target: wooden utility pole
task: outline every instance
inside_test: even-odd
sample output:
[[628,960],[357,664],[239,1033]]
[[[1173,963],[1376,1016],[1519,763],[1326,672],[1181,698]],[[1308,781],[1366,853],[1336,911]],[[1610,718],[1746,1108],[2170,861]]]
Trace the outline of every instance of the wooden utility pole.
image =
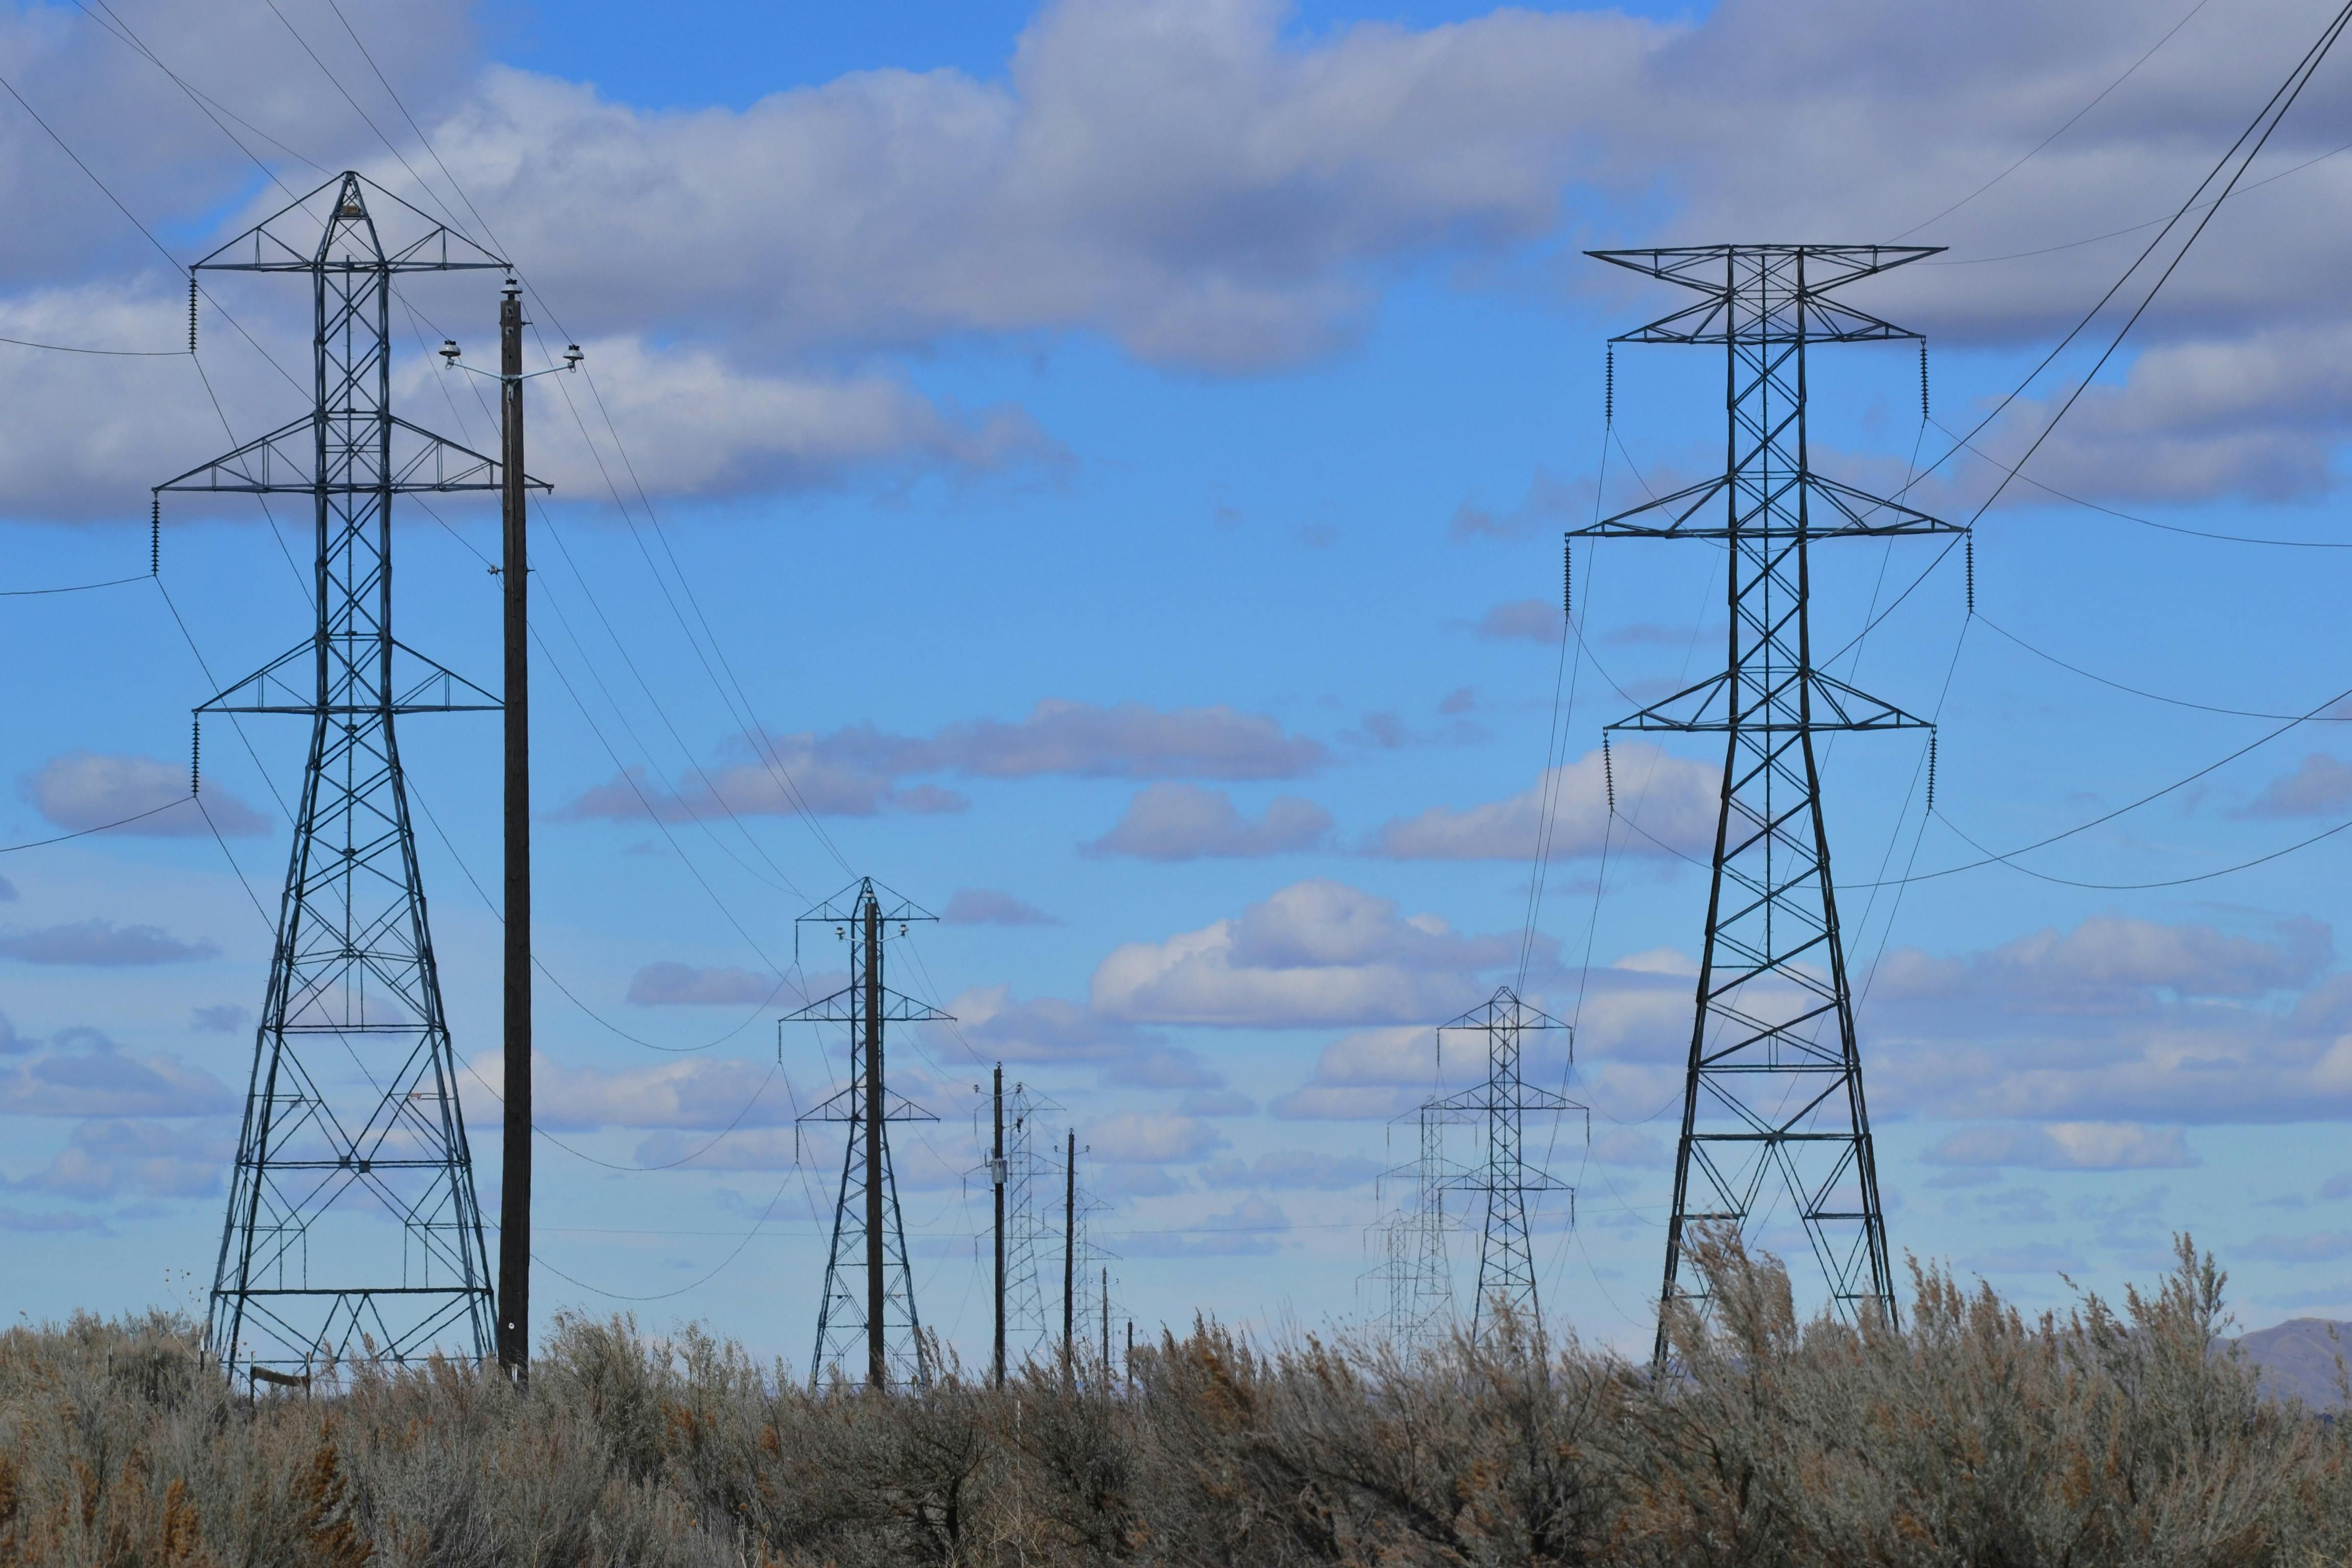
[[1004,1124],[1002,1062],[993,1068],[993,1138],[991,1171],[994,1197],[994,1296],[992,1373],[994,1387],[1003,1388],[1006,1372],[1006,1264],[1005,1207],[1008,1174],[1004,1144]]
[[1074,1351],[1075,1270],[1077,1239],[1075,1223],[1076,1164],[1075,1131],[1067,1134],[1066,1166],[1065,1289],[1062,1356],[1066,1379],[1075,1374]]
[[885,1263],[883,1131],[887,1110],[885,1097],[881,921],[877,901],[867,898],[864,910],[865,973],[864,977],[866,1163],[865,1182],[868,1371],[868,1384],[877,1391],[887,1387],[889,1379],[885,1325],[886,1279]]
[[501,297],[502,562],[504,659],[504,903],[503,1154],[496,1343],[500,1368],[520,1382],[528,1376],[532,1148],[532,1000],[528,678],[528,559],[521,332],[524,324],[518,282],[509,279]]

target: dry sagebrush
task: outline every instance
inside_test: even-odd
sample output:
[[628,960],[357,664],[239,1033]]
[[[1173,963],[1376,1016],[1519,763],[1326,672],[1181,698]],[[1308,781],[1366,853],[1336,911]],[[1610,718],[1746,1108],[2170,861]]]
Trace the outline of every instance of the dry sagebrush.
[[239,1400],[202,1358],[187,1324],[162,1315],[0,1335],[0,1563],[135,1565],[879,1564],[2306,1564],[2352,1559],[2352,1487],[2344,1436],[2306,1412],[2257,1398],[2250,1369],[2216,1349],[2223,1279],[2183,1241],[2179,1268],[2154,1292],[2029,1321],[1991,1294],[1922,1270],[1904,1328],[1797,1321],[1780,1268],[1717,1239],[1700,1247],[1715,1310],[1678,1324],[1685,1365],[1662,1384],[1612,1356],[1509,1333],[1404,1357],[1376,1342],[1302,1340],[1266,1350],[1211,1323],[1137,1353],[1130,1381],[1034,1367],[1001,1392],[952,1369],[928,1391],[877,1398],[846,1387],[812,1394],[696,1328],[649,1339],[630,1321],[561,1320],[538,1359],[528,1395],[471,1367],[349,1368],[331,1395]]

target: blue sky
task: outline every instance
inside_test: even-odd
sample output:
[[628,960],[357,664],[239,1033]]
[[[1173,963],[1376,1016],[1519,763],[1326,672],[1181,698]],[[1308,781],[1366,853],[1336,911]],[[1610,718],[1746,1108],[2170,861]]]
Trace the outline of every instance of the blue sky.
[[[1129,1],[793,8],[415,6],[283,0],[203,29],[157,5],[117,14],[176,75],[239,115],[266,174],[151,64],[71,6],[7,12],[11,81],[181,261],[342,166],[432,209],[468,197],[529,279],[549,339],[585,345],[589,374],[533,383],[534,466],[557,481],[537,548],[540,947],[591,1014],[541,987],[539,1308],[703,1318],[764,1353],[806,1356],[831,1148],[790,1128],[843,1065],[763,1005],[803,908],[860,872],[957,920],[918,931],[907,982],[960,1018],[909,1043],[904,1087],[940,1117],[900,1148],[923,1315],[968,1352],[985,1342],[973,1087],[1000,1055],[1088,1144],[1118,1310],[1147,1327],[1204,1309],[1260,1327],[1362,1315],[1395,1115],[1439,1081],[1428,1028],[1513,980],[1578,1026],[1577,1061],[1539,1064],[1595,1113],[1543,1139],[1579,1212],[1547,1216],[1539,1250],[1546,1308],[1594,1341],[1646,1346],[1706,879],[1604,818],[1599,728],[1719,658],[1721,563],[1709,547],[1612,542],[1578,559],[1581,642],[1564,662],[1556,626],[1560,529],[1704,472],[1720,452],[1719,366],[1689,351],[1621,350],[1614,445],[1602,464],[1603,341],[1671,302],[1578,254],[1590,244],[1893,237],[1986,187],[1913,237],[1951,251],[1854,297],[1931,337],[1937,418],[1974,424],[2115,276],[2133,241],[2095,238],[2171,211],[2320,25],[2309,4],[2237,5],[2166,7],[1730,5],[1627,12]],[[1937,818],[1922,826],[1916,739],[1846,737],[1825,764],[1894,1244],[2041,1303],[2155,1270],[2176,1228],[2221,1253],[2246,1323],[2352,1310],[2352,1067],[2338,837],[2229,876],[2149,888],[2278,851],[2352,816],[2352,773],[2332,721],[2297,724],[2150,805],[2004,866],[1870,889],[2044,838],[2204,769],[2352,685],[2336,650],[2346,315],[2336,292],[2349,64],[2334,63],[2167,293],[2026,475],[2103,511],[2020,484],[1980,523],[1973,624],[1954,552],[1868,636],[1853,679],[1942,723]],[[206,727],[205,781],[236,864],[185,816],[0,857],[0,1213],[18,1258],[9,1306],[35,1317],[198,1297],[209,1273],[284,854],[303,737],[260,720]],[[278,536],[254,514],[172,509],[154,584],[0,600],[0,660],[19,673],[0,761],[5,842],[46,838],[181,788],[190,707],[224,683],[299,639],[306,611]],[[0,345],[16,379],[0,459],[8,590],[143,573],[146,488],[302,407],[254,343],[299,366],[303,300],[265,280],[220,285],[198,358],[94,359]],[[85,173],[10,104],[0,179],[39,223],[0,240],[0,337],[169,352],[184,332],[183,287]],[[402,728],[457,1052],[488,1074],[497,1037],[496,841],[496,723],[458,714]],[[485,681],[497,668],[491,520],[461,505],[400,532],[403,638]],[[1814,439],[1826,470],[1885,489],[1950,444],[1920,423],[1909,347],[1822,354]],[[490,352],[495,279],[415,289],[396,396],[408,416],[484,445],[480,405],[430,362],[441,334]],[[1838,647],[1937,559],[1915,542],[1822,552],[1816,646]],[[1628,814],[1688,847],[1717,771],[1703,744],[1617,751]],[[818,807],[824,839],[782,809],[743,735],[745,702]],[[1562,824],[1532,929],[1530,793],[1558,751]],[[2086,366],[2065,359],[1984,440],[2013,457]],[[1919,492],[1960,517],[1984,500],[1990,469],[1962,456]],[[495,1104],[469,1100],[486,1208],[496,1213]]]

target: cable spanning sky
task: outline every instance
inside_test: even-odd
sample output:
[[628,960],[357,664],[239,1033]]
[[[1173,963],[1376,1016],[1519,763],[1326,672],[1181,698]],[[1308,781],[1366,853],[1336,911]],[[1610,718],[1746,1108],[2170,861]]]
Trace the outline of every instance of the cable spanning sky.
[[[1911,345],[1824,350],[1812,371],[1817,467],[1949,518],[1980,517],[1974,555],[1931,542],[1847,542],[1817,552],[1815,642],[1833,674],[1940,722],[1933,815],[1921,737],[1843,736],[1822,764],[1893,1246],[2042,1303],[2154,1272],[2180,1228],[2221,1255],[2244,1323],[2352,1313],[2352,996],[2336,948],[2352,823],[2339,449],[2352,420],[2343,243],[2352,205],[2352,57],[2326,61],[2114,356],[2098,363],[2138,290],[2025,381],[2204,180],[2335,12],[2309,0],[1581,8],[1172,0],[794,7],[238,0],[203,8],[90,0],[0,14],[0,182],[23,222],[0,234],[0,662],[15,673],[0,737],[0,843],[122,826],[0,856],[0,1165],[16,1311],[191,1303],[210,1275],[305,740],[294,723],[206,724],[204,816],[184,807],[191,707],[299,639],[309,621],[306,518],[169,503],[152,581],[147,489],[306,406],[308,302],[267,280],[210,282],[192,357],[181,263],[347,166],[515,258],[530,292],[534,369],[580,343],[584,372],[531,382],[532,468],[557,486],[537,521],[541,1308],[701,1318],[766,1354],[807,1353],[836,1144],[793,1119],[840,1086],[839,1043],[775,1023],[845,967],[793,917],[862,874],[939,913],[892,981],[956,1016],[893,1049],[901,1090],[940,1118],[899,1137],[898,1173],[923,1315],[976,1363],[987,1327],[981,1095],[996,1059],[1076,1130],[1117,1310],[1147,1328],[1204,1310],[1262,1326],[1370,1313],[1385,1171],[1417,1152],[1393,1118],[1475,1074],[1431,1032],[1508,981],[1578,1033],[1525,1070],[1594,1114],[1528,1137],[1580,1200],[1536,1224],[1542,1300],[1589,1339],[1647,1347],[1721,756],[1712,742],[1619,741],[1608,809],[1600,727],[1721,666],[1721,555],[1608,542],[1578,552],[1575,641],[1561,642],[1560,532],[1720,468],[1722,374],[1707,355],[1622,346],[1604,429],[1604,340],[1684,301],[1580,256],[1586,247],[1791,239],[1947,246],[1852,300],[1929,334],[1927,418]],[[452,714],[401,728],[487,1212],[496,1213],[496,722]],[[396,592],[401,638],[487,685],[497,669],[496,519],[469,502],[404,512]],[[491,410],[433,351],[495,348],[496,278],[404,290],[395,402],[488,450]]]

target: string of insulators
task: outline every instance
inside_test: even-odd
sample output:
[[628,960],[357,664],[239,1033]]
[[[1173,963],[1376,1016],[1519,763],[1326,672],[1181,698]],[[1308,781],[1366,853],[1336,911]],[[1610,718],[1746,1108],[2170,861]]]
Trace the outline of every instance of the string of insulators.
[[189,351],[193,356],[197,352],[198,341],[198,283],[192,272],[189,279]]
[[1563,622],[1572,625],[1573,618],[1572,603],[1572,545],[1564,544],[1563,558]]
[[158,575],[160,571],[160,495],[151,496],[151,575]]
[[1923,426],[1929,419],[1929,388],[1927,346],[1923,337],[1919,345],[1920,398]]
[[1937,737],[1931,732],[1927,758],[1926,808],[1930,814],[1935,810],[1937,757]]
[[1971,616],[1974,613],[1975,584],[1974,540],[1972,529],[1964,537],[1965,587],[1967,614]]
[[1604,731],[1602,738],[1603,743],[1604,783],[1608,814],[1613,817],[1615,811],[1615,803],[1613,779],[1613,763],[1609,733]]
[[1614,353],[1612,345],[1607,349],[1605,364],[1604,395],[1604,425],[1613,426],[1613,379]]
[[200,792],[201,719],[200,715],[192,719],[191,784],[191,795],[195,797]]

